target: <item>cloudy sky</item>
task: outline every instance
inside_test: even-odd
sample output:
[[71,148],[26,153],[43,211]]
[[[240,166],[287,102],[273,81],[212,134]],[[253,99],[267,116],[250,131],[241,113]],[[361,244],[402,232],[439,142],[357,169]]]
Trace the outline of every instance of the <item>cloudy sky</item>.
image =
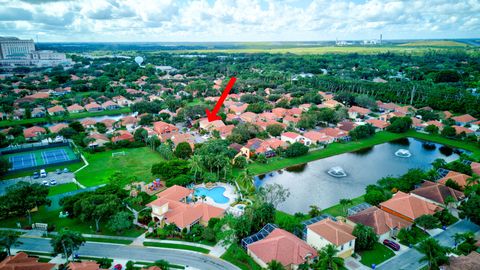
[[480,38],[480,0],[405,0],[401,1],[379,0],[242,0],[58,0],[0,0],[0,36],[17,36],[23,38],[35,38],[37,34],[40,41],[219,41],[306,41],[344,39],[376,39],[382,32],[384,39],[460,38]]

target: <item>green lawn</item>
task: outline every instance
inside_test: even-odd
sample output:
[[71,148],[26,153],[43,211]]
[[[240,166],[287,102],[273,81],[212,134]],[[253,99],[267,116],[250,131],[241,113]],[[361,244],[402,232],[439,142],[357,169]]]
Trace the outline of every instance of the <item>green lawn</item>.
[[[322,213],[327,214],[329,214],[335,217],[340,216],[346,216],[346,214],[343,209],[343,206],[339,204],[337,204],[323,210],[322,209]],[[346,207],[347,210],[348,208],[359,204],[364,202],[364,199],[363,194],[362,196],[355,198],[352,199],[352,205]]]
[[59,184],[55,186],[50,186],[49,188],[49,192],[48,196],[51,196],[68,192],[73,191],[79,189],[79,187],[74,183],[67,183],[65,184]]
[[480,159],[480,145],[475,143],[466,141],[454,140],[443,137],[439,135],[433,135],[421,133],[413,131],[408,131],[410,132],[404,133],[405,138],[406,137],[410,137],[442,144],[445,145],[455,148],[458,148],[466,150],[472,152],[472,156],[477,159]]
[[[62,116],[55,116],[51,118],[50,122],[56,122],[72,120],[89,117],[101,116],[110,115],[117,115],[131,112],[129,107],[124,107],[117,110],[108,110],[97,112],[91,112],[73,113],[68,115]],[[0,127],[7,127],[19,125],[32,125],[44,123],[49,123],[48,119],[44,118],[30,118],[32,119],[10,120],[6,120],[0,121]]]
[[[47,211],[44,207],[40,207],[39,211],[32,213],[32,223],[40,223],[55,224],[55,231],[59,231],[64,228],[67,228],[73,230],[78,231],[82,233],[89,234],[112,235],[117,236],[117,233],[108,229],[106,225],[107,221],[105,220],[101,221],[100,226],[101,231],[99,233],[95,232],[95,226],[93,222],[83,222],[77,218],[59,218],[59,210]],[[19,222],[22,228],[29,225],[27,217],[10,217],[12,218],[5,219],[1,221],[2,227],[17,228],[17,222]],[[136,237],[140,235],[145,232],[145,230],[137,227],[128,230],[121,234],[123,236]]]
[[[125,184],[130,182],[139,180],[148,182],[154,179],[150,172],[152,164],[154,164],[161,161],[162,159],[158,153],[146,147],[139,148],[119,149],[91,154],[87,153],[83,154],[89,163],[89,166],[80,171],[76,175],[76,179],[85,186],[94,186],[107,183],[110,176],[117,171],[121,172],[125,177]],[[126,155],[112,157],[112,152],[120,152],[125,151]]]
[[147,241],[143,243],[144,246],[157,247],[163,248],[178,249],[194,251],[207,254],[211,251],[210,250],[200,247],[193,246],[180,244],[165,243],[151,242],[150,242]]
[[358,252],[360,254],[361,258],[361,263],[368,267],[371,267],[373,263],[374,264],[378,265],[379,264],[396,255],[395,254],[390,248],[389,248],[380,243],[375,243],[374,248],[373,250],[364,251]]
[[89,237],[85,237],[85,239],[88,243],[88,241],[93,242],[111,243],[128,245],[132,243],[134,241],[130,240],[115,239],[103,238]]
[[247,255],[246,251],[236,244],[232,244],[227,250],[220,258],[231,263],[243,270],[260,270],[261,268],[252,258]]

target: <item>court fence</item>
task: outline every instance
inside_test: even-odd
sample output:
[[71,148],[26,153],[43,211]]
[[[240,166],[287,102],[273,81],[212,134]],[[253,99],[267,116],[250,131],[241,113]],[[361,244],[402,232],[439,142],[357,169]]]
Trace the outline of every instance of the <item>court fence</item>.
[[37,165],[29,167],[22,168],[10,169],[7,174],[26,171],[32,171],[42,169],[53,166],[59,166],[71,164],[76,163],[82,161],[81,156],[73,142],[69,140],[64,140],[59,142],[41,142],[25,144],[14,146],[8,146],[10,147],[0,149],[0,155],[4,155],[18,153],[26,152],[44,149],[59,147],[65,146],[70,148],[74,154],[75,157],[68,160],[45,164]]

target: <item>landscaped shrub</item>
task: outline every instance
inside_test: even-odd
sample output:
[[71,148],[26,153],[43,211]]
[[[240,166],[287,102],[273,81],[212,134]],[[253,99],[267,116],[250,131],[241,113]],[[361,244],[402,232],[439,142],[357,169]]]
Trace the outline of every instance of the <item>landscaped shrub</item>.
[[113,260],[108,258],[101,258],[96,260],[97,262],[100,266],[100,268],[107,269],[109,269],[112,265]]
[[301,143],[296,142],[292,144],[284,151],[284,155],[287,157],[294,157],[301,156],[307,153],[309,148]]
[[443,226],[447,226],[447,227],[457,222],[458,220],[458,218],[457,218],[450,213],[447,209],[442,209],[444,210],[435,213],[434,215],[440,222]]

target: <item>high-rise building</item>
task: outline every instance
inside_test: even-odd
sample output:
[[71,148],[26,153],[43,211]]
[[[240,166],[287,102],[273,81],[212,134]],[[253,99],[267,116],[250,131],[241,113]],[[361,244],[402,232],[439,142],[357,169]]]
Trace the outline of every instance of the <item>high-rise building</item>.
[[48,50],[44,50],[36,51],[33,39],[28,40],[24,40],[14,37],[0,37],[0,66],[8,66],[12,67],[19,66],[28,66],[47,67],[61,65],[68,65],[73,64],[71,60],[66,58],[66,54]]

